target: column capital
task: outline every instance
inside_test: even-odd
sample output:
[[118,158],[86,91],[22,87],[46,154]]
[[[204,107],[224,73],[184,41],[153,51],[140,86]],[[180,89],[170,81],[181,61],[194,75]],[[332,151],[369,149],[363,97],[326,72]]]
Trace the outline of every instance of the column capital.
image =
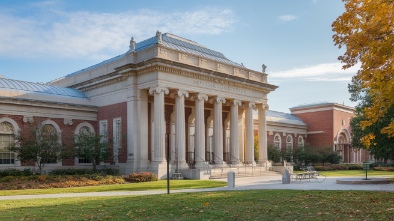
[[176,96],[179,97],[184,97],[188,98],[189,96],[189,95],[188,91],[180,89],[178,90],[176,90],[172,91],[170,95],[171,95],[171,98],[175,98]]
[[256,105],[259,110],[260,108],[264,110],[268,110],[269,109],[269,105],[266,103],[257,103]]
[[242,104],[243,103],[239,100],[234,99],[234,101],[233,99],[230,103],[230,105],[238,106],[241,106]]
[[159,86],[154,86],[156,87],[151,87],[149,90],[149,94],[153,94],[157,93],[158,94],[162,92],[166,93],[164,94],[169,94],[169,89],[165,87]]
[[200,93],[196,93],[198,94],[192,94],[190,97],[190,99],[191,101],[200,100],[208,101],[208,96],[206,94]]
[[255,109],[256,107],[256,103],[252,102],[246,102],[241,105],[245,108],[250,108]]
[[226,103],[226,102],[225,98],[217,96],[210,98],[210,103]]

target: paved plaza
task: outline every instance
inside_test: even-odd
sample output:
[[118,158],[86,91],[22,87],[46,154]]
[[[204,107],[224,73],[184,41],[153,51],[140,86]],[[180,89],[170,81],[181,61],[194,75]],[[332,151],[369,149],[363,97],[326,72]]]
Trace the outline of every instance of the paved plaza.
[[[276,189],[301,190],[352,190],[375,191],[394,191],[394,184],[336,184],[336,179],[344,179],[344,177],[332,177],[326,178],[323,182],[323,179],[309,181],[305,180],[288,184],[282,184],[281,175],[274,176],[261,177],[251,177],[235,178],[235,187],[231,188],[225,187],[216,188],[194,189],[170,190],[170,193],[200,192],[219,191],[246,190],[272,190]],[[14,200],[27,199],[50,198],[84,197],[118,196],[139,195],[162,194],[166,194],[168,190],[151,190],[147,191],[122,191],[100,192],[78,193],[53,194],[31,195],[1,196],[0,195],[0,200]],[[217,179],[221,181],[227,181],[227,179]],[[363,176],[358,179],[363,179]]]

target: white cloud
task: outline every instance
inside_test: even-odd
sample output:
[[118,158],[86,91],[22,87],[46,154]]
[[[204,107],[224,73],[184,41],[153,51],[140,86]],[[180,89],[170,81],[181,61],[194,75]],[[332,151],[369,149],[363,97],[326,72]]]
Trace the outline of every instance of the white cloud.
[[277,72],[273,72],[269,73],[269,78],[278,80],[281,79],[285,79],[289,78],[294,79],[298,79],[310,81],[350,81],[360,67],[359,65],[353,67],[349,69],[343,70],[342,68],[342,64],[338,62],[334,63],[327,63],[304,67],[300,68],[296,68],[291,70]]
[[287,22],[297,19],[297,17],[293,15],[281,15],[283,16],[279,16],[278,19],[284,22]]
[[[156,30],[181,35],[194,34],[217,35],[232,29],[236,21],[234,12],[228,9],[206,8],[172,13],[148,10],[128,11],[117,13],[107,13],[83,11],[67,12],[56,8],[56,1],[47,1],[37,5],[31,5],[31,15],[24,17],[19,16],[18,10],[1,10],[0,15],[0,55],[16,57],[50,56],[63,57],[106,57],[116,51],[127,51],[130,37],[133,36],[137,42],[155,35]],[[38,12],[33,12],[35,8]]]

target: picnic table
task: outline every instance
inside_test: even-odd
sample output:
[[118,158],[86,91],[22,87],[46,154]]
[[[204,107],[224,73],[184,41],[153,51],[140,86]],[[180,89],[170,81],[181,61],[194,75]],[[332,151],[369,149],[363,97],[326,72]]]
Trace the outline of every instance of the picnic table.
[[309,182],[314,179],[318,182],[319,182],[318,178],[322,178],[324,180],[320,181],[323,182],[324,181],[326,177],[320,174],[318,173],[320,172],[315,171],[313,167],[309,166],[308,166],[304,171],[299,173],[295,173],[291,174],[291,182],[295,182],[304,180],[308,180]]
[[315,171],[307,171],[305,172],[304,172],[293,174],[292,180],[295,181],[308,180],[310,182],[311,179],[316,179],[317,181],[319,174],[319,173]]

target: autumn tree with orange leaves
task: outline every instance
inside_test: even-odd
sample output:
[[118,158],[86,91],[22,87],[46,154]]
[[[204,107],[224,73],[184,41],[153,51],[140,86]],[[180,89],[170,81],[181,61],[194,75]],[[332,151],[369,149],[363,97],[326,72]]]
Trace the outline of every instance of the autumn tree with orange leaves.
[[[351,93],[357,93],[366,94],[372,98],[371,105],[364,108],[364,112],[365,120],[361,121],[360,125],[363,129],[375,123],[386,114],[388,110],[394,103],[394,31],[394,0],[343,0],[346,11],[333,22],[332,27],[334,33],[333,38],[335,45],[340,48],[345,47],[345,53],[338,58],[343,64],[344,69],[360,64],[360,68],[352,80],[352,84],[349,88]],[[388,124],[383,126],[381,133],[394,137],[394,118]],[[369,134],[363,137],[362,141],[367,146],[375,137]]]

